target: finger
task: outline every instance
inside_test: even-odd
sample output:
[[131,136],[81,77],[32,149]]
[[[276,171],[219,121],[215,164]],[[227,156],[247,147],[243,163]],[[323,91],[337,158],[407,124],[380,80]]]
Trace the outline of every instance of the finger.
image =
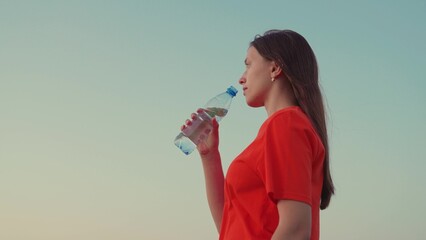
[[196,113],[192,113],[191,115],[191,119],[194,120],[196,119],[197,115]]
[[212,121],[213,131],[212,129],[212,134],[217,137],[219,133],[218,134],[219,130],[219,123],[218,123],[216,118],[213,118]]
[[182,125],[180,129],[182,132],[186,127],[186,125]]
[[219,126],[219,124],[215,116],[212,120],[212,124],[214,128],[218,128]]
[[185,121],[186,126],[187,125],[188,126],[192,125],[192,121],[188,119]]

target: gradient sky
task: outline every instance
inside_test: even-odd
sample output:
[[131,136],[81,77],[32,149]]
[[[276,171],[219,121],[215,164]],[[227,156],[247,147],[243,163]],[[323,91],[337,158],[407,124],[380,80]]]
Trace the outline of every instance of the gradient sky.
[[[201,106],[211,97],[233,85],[240,89],[237,82],[244,69],[243,63],[248,45],[255,35],[270,29],[292,29],[304,35],[316,53],[320,68],[320,79],[328,107],[332,173],[336,187],[336,194],[327,210],[321,212],[321,238],[329,240],[387,239],[423,239],[426,234],[425,224],[426,146],[426,80],[424,71],[426,67],[426,1],[357,1],[352,4],[328,1],[309,3],[289,1],[102,1],[11,1],[0,1],[0,239],[16,240],[171,239],[218,239],[206,200],[201,164],[196,154],[185,156],[172,144],[180,126],[193,110]],[[221,149],[225,171],[233,158],[251,142],[267,115],[264,109],[249,109],[240,91],[235,99],[228,115],[221,123]]]

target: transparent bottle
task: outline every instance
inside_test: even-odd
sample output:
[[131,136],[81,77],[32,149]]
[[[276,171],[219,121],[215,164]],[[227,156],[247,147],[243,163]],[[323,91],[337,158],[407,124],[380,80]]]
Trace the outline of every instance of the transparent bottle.
[[238,92],[237,89],[231,86],[224,92],[219,94],[208,101],[201,112],[196,114],[196,118],[192,120],[192,124],[181,131],[177,136],[174,141],[175,145],[184,153],[188,155],[193,152],[197,145],[205,140],[213,129],[211,121],[214,116],[218,122],[227,114],[231,104],[233,98],[236,94]]

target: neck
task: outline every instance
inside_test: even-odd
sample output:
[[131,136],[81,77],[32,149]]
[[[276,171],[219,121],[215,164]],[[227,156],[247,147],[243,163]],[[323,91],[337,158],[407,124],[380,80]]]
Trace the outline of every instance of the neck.
[[279,78],[272,82],[273,86],[271,88],[267,98],[266,98],[264,106],[267,112],[268,116],[270,116],[277,111],[289,107],[293,106],[297,106],[297,102],[293,92],[291,84],[287,80],[283,78]]

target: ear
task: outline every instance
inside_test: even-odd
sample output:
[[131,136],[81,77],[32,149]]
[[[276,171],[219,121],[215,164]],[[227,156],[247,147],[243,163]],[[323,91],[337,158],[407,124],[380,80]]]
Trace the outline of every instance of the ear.
[[272,61],[271,74],[271,78],[275,78],[279,77],[282,73],[282,69],[278,64],[277,65],[275,61]]

